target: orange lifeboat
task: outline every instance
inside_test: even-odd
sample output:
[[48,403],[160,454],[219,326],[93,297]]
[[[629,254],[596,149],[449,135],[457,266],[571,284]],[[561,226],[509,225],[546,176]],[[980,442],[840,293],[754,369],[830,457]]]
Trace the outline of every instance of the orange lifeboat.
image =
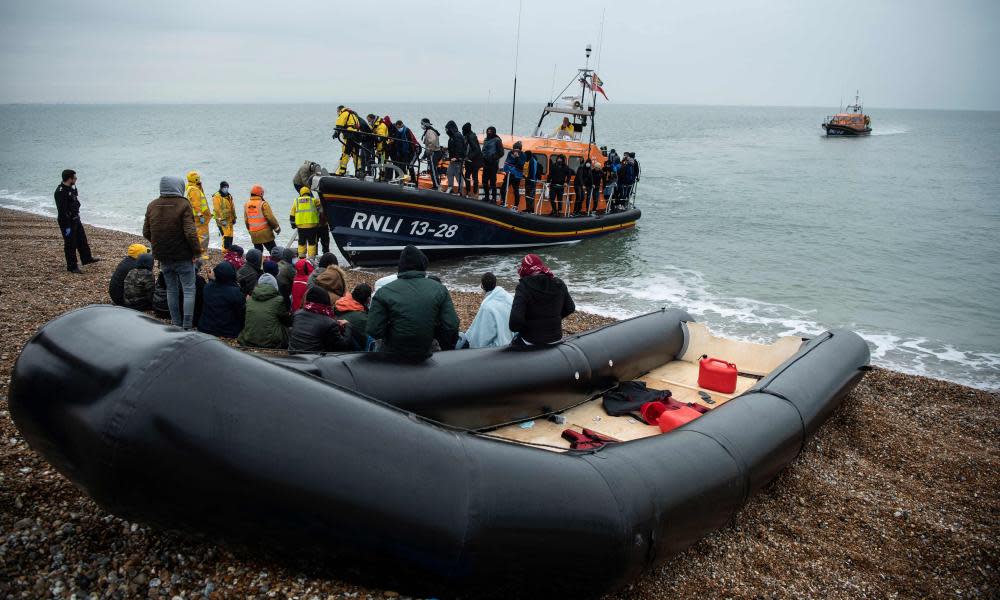
[[855,103],[846,107],[846,112],[839,113],[828,117],[822,126],[828,136],[852,136],[869,135],[872,130],[870,117],[863,112],[859,94],[856,94]]

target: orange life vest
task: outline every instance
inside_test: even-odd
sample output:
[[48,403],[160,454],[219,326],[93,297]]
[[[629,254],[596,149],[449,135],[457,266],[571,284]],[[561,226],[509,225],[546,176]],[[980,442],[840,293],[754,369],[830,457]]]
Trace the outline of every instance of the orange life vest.
[[265,215],[262,209],[263,199],[258,197],[252,197],[247,203],[245,208],[248,227],[250,232],[258,232],[269,228],[269,224]]

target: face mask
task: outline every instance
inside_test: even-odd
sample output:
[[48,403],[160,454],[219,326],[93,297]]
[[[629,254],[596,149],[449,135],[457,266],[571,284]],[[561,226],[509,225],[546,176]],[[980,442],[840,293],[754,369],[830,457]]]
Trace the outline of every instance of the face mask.
[[222,187],[220,190],[220,192],[224,195],[228,195],[229,192],[229,188],[227,187]]

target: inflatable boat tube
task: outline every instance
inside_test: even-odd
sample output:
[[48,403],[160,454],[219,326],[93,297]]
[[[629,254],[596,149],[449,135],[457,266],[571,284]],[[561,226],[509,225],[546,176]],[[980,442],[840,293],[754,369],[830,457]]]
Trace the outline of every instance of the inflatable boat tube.
[[[412,401],[404,409],[297,370],[231,348],[207,335],[182,331],[125,308],[94,306],[71,312],[43,326],[23,350],[15,366],[9,401],[12,417],[29,444],[109,512],[151,525],[283,550],[290,556],[319,558],[335,571],[354,565],[383,584],[397,582],[409,593],[552,597],[597,596],[616,589],[726,523],[747,499],[799,453],[805,440],[859,380],[868,360],[868,346],[854,333],[835,330],[813,339],[746,393],[673,432],[583,452],[556,452],[501,440],[416,416],[417,411],[453,419],[461,427],[482,424],[453,395],[442,401],[419,386],[416,374],[406,375],[408,391],[427,400],[429,408]],[[569,402],[611,379],[642,369],[623,365],[677,352],[677,334],[634,338],[616,346],[619,331],[633,335],[639,319],[573,339],[558,355],[568,366],[553,367],[553,379],[564,381],[570,367],[582,374],[574,393],[562,395],[539,373],[528,373],[547,390],[545,403]],[[493,360],[512,361],[503,369],[516,369],[514,352],[471,352],[479,361],[440,357],[442,370],[464,368],[480,390],[493,383]],[[351,357],[328,364],[329,358],[294,361],[329,374],[374,365]],[[520,406],[507,413],[495,403],[490,410],[500,420],[534,409],[523,390],[513,385],[511,395]],[[665,311],[648,319],[665,327],[679,314]],[[520,356],[535,361],[543,354],[525,353]]]
[[685,343],[682,323],[693,320],[682,310],[661,310],[572,337],[555,346],[490,348],[437,353],[425,362],[413,363],[374,353],[355,353],[335,355],[299,355],[267,358],[273,362],[302,371],[424,417],[460,428],[481,429],[563,410],[587,400],[622,381],[631,380],[677,356]]

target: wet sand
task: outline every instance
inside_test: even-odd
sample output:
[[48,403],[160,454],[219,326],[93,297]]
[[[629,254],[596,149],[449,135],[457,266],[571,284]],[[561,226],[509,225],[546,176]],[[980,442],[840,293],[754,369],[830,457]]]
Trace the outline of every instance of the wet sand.
[[[787,469],[749,502],[730,524],[634,583],[614,598],[729,597],[998,597],[1000,583],[1000,395],[940,381],[875,368]],[[30,449],[9,418],[7,396],[12,367],[20,348],[41,324],[73,308],[108,301],[107,280],[129,243],[141,240],[135,235],[87,226],[93,253],[106,259],[75,276],[66,272],[55,219],[0,209],[0,245],[4,248],[0,284],[4,321],[0,336],[0,596],[20,598],[59,597],[213,597],[383,598],[405,595],[406,590],[388,590],[356,576],[290,560],[277,561],[261,553],[146,528],[105,513]],[[463,328],[473,320],[480,294],[452,292]],[[611,322],[605,317],[580,313],[566,320],[568,334]],[[375,279],[371,274],[351,270],[349,283]]]

